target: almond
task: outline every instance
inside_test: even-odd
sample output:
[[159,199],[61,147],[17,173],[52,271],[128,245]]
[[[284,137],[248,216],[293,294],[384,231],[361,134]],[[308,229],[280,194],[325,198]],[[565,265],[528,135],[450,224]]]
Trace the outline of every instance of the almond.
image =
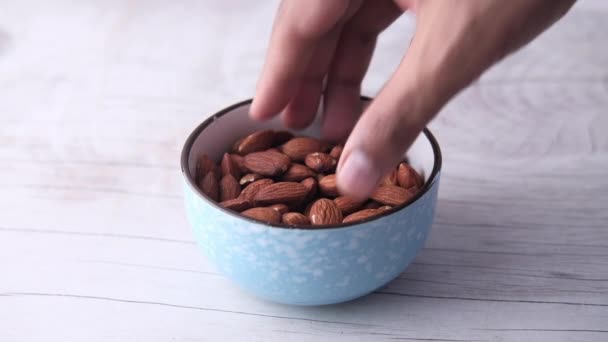
[[407,164],[403,162],[399,164],[397,175],[398,180],[398,184],[402,187],[407,189],[415,186],[422,187],[423,183],[423,179],[412,167]]
[[284,213],[282,216],[282,221],[284,224],[297,226],[308,225],[310,224],[310,219],[301,213],[297,212],[287,212],[289,213]]
[[384,212],[392,209],[393,207],[391,206],[386,205],[379,207],[377,210],[380,212]]
[[247,199],[242,197],[240,197],[229,200],[218,203],[224,208],[239,212],[246,210],[252,207],[252,203]]
[[313,152],[315,153],[308,154],[305,159],[305,164],[311,169],[317,172],[324,172],[333,171],[335,168],[337,163],[336,159],[335,159],[328,154],[320,152]]
[[413,186],[409,188],[406,189],[415,195],[416,194],[420,191],[420,187],[418,186]]
[[310,209],[309,216],[310,221],[312,225],[321,225],[336,224],[341,223],[343,218],[340,210],[334,202],[334,201],[324,198],[322,198],[314,202]]
[[335,174],[331,174],[324,177],[320,180],[318,185],[321,193],[329,197],[335,197],[339,196],[339,195],[336,183],[336,176]]
[[324,144],[320,140],[309,137],[297,137],[288,141],[281,146],[281,151],[290,158],[294,161],[303,161],[308,154],[316,152],[323,152],[324,148]]
[[364,209],[349,215],[343,219],[342,223],[350,223],[369,218],[377,215],[380,213],[379,209]]
[[326,175],[322,173],[318,173],[315,177],[318,183],[322,178],[324,178]]
[[244,188],[246,187],[250,184],[256,181],[265,178],[261,175],[253,173],[250,173],[245,175],[239,180],[239,184]]
[[318,186],[317,187],[318,181],[314,178],[310,177],[301,181],[300,183],[305,186],[308,192],[304,200],[306,202],[311,201],[314,197],[316,195]]
[[290,205],[294,204],[298,204],[302,202],[308,193],[308,189],[302,184],[295,182],[276,182],[278,183],[271,184],[260,189],[254,197],[254,203],[259,206],[276,204],[281,203],[285,203]]
[[203,154],[197,159],[196,166],[195,178],[197,182],[201,181],[210,171],[214,171],[216,176],[219,177],[219,175],[216,164],[205,154]]
[[274,137],[274,143],[273,141],[274,146],[279,146],[292,139],[294,136],[291,132],[287,131],[276,131]]
[[240,171],[233,161],[232,157],[227,153],[226,152],[223,156],[221,163],[221,167],[222,175],[225,176],[229,174],[233,176],[237,179],[240,177]]
[[296,163],[292,163],[288,170],[283,174],[281,179],[284,181],[301,181],[309,177],[314,177],[315,173],[310,169],[306,166],[301,164]]
[[386,205],[397,206],[405,202],[410,199],[414,195],[409,191],[401,187],[397,186],[385,185],[380,185],[372,194],[370,198],[382,204]]
[[225,201],[237,198],[240,194],[241,189],[239,184],[235,177],[230,174],[228,174],[222,178],[219,184],[219,189],[220,201]]
[[248,209],[240,213],[244,216],[252,218],[257,220],[266,222],[271,223],[279,223],[281,219],[281,214],[277,211],[271,208],[265,207],[257,207]]
[[380,185],[399,185],[398,182],[398,173],[397,169],[393,169],[381,180]]
[[409,202],[414,195],[420,192],[424,183],[424,178],[409,165],[406,158],[402,159],[400,164],[391,170],[380,180],[379,185],[368,200],[359,200],[346,196],[340,196],[337,186],[335,170],[344,149],[343,141],[330,145],[318,139],[310,137],[296,137],[289,131],[258,130],[235,142],[232,147],[232,152],[223,154],[219,165],[205,154],[196,159],[195,182],[204,194],[217,202],[222,207],[255,219],[273,223],[282,222],[290,226],[325,225],[356,222],[392,210],[394,206]]
[[270,130],[261,130],[263,131],[258,131],[251,134],[242,139],[238,145],[235,152],[241,155],[246,155],[250,153],[261,151],[265,150],[272,147],[274,140],[275,136],[274,131]]
[[264,151],[262,152],[256,152],[249,154],[244,157],[244,166],[251,172],[260,174],[264,176],[277,176],[283,174],[289,167],[291,163],[289,157],[281,153],[269,151]]
[[241,138],[236,141],[235,142],[232,146],[232,152],[233,154],[237,154],[238,153],[238,149],[240,145],[244,139],[245,138]]
[[358,201],[348,196],[342,196],[335,198],[334,201],[344,216],[348,215],[358,210],[362,206],[365,201]]
[[247,173],[247,170],[244,165],[244,157],[237,154],[231,154],[230,156],[232,160],[234,165],[237,167],[241,174]]
[[284,214],[288,212],[289,210],[288,206],[284,204],[274,204],[268,207],[278,211],[280,214]]
[[335,145],[331,150],[329,154],[330,154],[330,156],[337,160],[339,160],[343,150],[343,146],[341,145]]
[[219,185],[214,170],[207,173],[199,184],[200,190],[214,201],[218,201],[219,197]]
[[259,190],[274,183],[275,182],[271,179],[262,179],[255,181],[242,190],[240,197],[246,198],[250,201],[252,201]]

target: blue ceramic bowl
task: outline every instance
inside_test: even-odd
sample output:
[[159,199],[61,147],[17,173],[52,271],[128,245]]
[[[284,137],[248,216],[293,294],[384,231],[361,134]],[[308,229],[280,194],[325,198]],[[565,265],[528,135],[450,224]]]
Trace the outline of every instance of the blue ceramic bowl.
[[[218,161],[225,150],[229,150],[236,139],[259,129],[284,129],[278,119],[265,122],[251,122],[247,116],[251,101],[249,100],[231,106],[212,116],[195,129],[186,142],[182,152],[181,164],[183,174],[186,211],[198,244],[206,256],[225,276],[255,295],[276,302],[299,305],[322,305],[347,301],[367,294],[386,284],[403,272],[424,244],[432,224],[438,189],[441,163],[440,149],[433,135],[426,129],[417,139],[407,155],[411,165],[425,176],[425,184],[422,191],[408,203],[392,209],[381,216],[353,224],[343,224],[310,229],[301,229],[269,224],[240,216],[219,206],[196,188],[194,177],[196,156],[205,153]],[[318,122],[299,134],[318,136],[319,126]]]

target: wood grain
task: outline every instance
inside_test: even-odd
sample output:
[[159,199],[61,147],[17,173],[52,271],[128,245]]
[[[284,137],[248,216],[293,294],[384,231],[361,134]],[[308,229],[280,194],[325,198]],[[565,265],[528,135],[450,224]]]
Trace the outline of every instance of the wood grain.
[[[443,148],[444,168],[435,224],[427,245],[408,270],[389,285],[364,298],[346,304],[316,308],[288,307],[258,300],[238,290],[201,257],[184,216],[178,160],[181,146],[192,128],[210,114],[228,104],[252,96],[277,2],[217,1],[152,2],[90,1],[5,1],[0,4],[0,270],[0,341],[216,341],[221,338],[230,341],[606,341],[608,335],[608,91],[607,4],[600,0],[580,0],[568,16],[526,48],[503,61],[452,101],[431,125]],[[377,92],[400,60],[415,24],[410,16],[404,16],[382,36],[363,89],[369,95]]]

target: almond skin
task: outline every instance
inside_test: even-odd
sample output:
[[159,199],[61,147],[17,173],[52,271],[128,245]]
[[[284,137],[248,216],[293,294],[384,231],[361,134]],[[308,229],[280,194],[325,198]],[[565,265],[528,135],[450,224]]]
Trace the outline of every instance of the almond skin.
[[383,205],[385,206],[382,206],[377,209],[380,213],[383,212],[387,211],[392,209],[393,207],[387,205]]
[[414,194],[414,195],[418,193],[421,189],[419,186],[413,186],[409,188],[406,189],[409,191]]
[[351,223],[371,217],[375,216],[381,213],[382,212],[377,209],[364,209],[349,215],[343,219],[342,223]]
[[330,156],[337,160],[339,160],[343,150],[343,146],[341,145],[335,145],[331,150],[329,154],[330,154]]
[[248,200],[242,197],[240,197],[229,200],[218,203],[223,207],[237,212],[240,212],[251,208],[252,207],[252,203]]
[[221,178],[219,185],[219,189],[220,201],[225,201],[230,200],[236,198],[240,195],[241,190],[240,186],[238,182],[234,176],[229,174]]
[[276,131],[274,135],[274,143],[273,141],[274,146],[279,146],[285,143],[293,138],[294,136],[291,132],[287,131]]
[[278,183],[271,184],[260,189],[254,197],[254,205],[259,206],[269,205],[283,203],[291,205],[300,204],[304,199],[308,193],[308,189],[302,184],[295,182],[276,182]]
[[275,132],[271,130],[261,130],[263,131],[258,131],[251,134],[242,139],[238,145],[235,152],[241,155],[246,155],[250,153],[261,151],[265,150],[269,148],[273,145],[275,137]]
[[365,202],[366,201],[357,201],[352,198],[348,196],[341,196],[336,198],[335,197],[334,201],[344,216],[348,215],[356,211],[360,208],[362,207]]
[[320,152],[313,152],[315,153],[308,154],[305,159],[305,164],[311,169],[317,172],[324,173],[324,172],[333,171],[335,168],[337,163],[336,159],[335,159],[328,154]]
[[216,176],[219,177],[220,175],[218,172],[216,164],[205,154],[202,154],[197,160],[196,167],[195,178],[197,182],[201,181],[210,171],[214,171]]
[[265,178],[261,175],[253,173],[251,173],[244,175],[239,181],[239,183],[243,188],[256,181]]
[[317,139],[309,137],[297,137],[288,141],[281,146],[281,151],[290,158],[294,161],[303,161],[308,154],[316,152],[323,152],[325,146],[322,142]]
[[384,205],[398,206],[398,205],[402,204],[411,198],[414,195],[408,190],[398,186],[384,185],[380,185],[372,194],[370,198]]
[[221,163],[221,167],[222,175],[225,176],[229,174],[233,176],[234,178],[238,179],[240,176],[240,171],[229,154],[225,153],[223,156]]
[[244,157],[244,165],[249,171],[249,172],[271,177],[280,175],[287,171],[291,163],[290,158],[281,153],[272,151],[265,151],[261,152],[256,152],[249,154]]
[[244,165],[244,157],[237,154],[231,154],[230,156],[232,160],[234,165],[237,167],[241,174],[243,174],[247,173],[247,170]]
[[398,173],[397,169],[393,169],[381,180],[380,185],[399,185],[398,182]]
[[282,216],[282,221],[284,224],[296,226],[310,225],[310,221],[308,217],[307,217],[301,213],[297,212],[287,212],[289,213],[284,213]]
[[237,140],[236,140],[234,144],[233,143],[232,148],[231,152],[234,154],[236,154],[238,153],[238,149],[240,145],[244,139],[245,138],[241,138]]
[[398,169],[397,175],[398,183],[402,188],[408,189],[415,186],[422,187],[423,183],[423,179],[412,167],[405,163],[400,163]]
[[254,208],[248,209],[242,212],[241,211],[241,215],[252,218],[258,220],[270,223],[279,223],[281,220],[281,214],[277,211],[271,208],[267,207],[256,207]]
[[321,179],[318,184],[321,193],[329,197],[335,197],[339,196],[339,194],[336,183],[336,176],[335,174],[331,174],[321,178]]
[[323,198],[314,202],[310,209],[309,216],[310,221],[312,225],[320,225],[337,224],[342,222],[343,217],[341,211],[333,201],[325,198]]
[[213,200],[218,202],[219,196],[219,185],[214,171],[209,171],[199,183],[199,187],[201,191]]
[[297,182],[301,181],[309,177],[314,177],[315,173],[311,169],[304,165],[296,163],[292,163],[288,170],[283,174],[281,179],[284,181],[288,181]]
[[318,184],[317,180],[314,178],[310,177],[301,181],[300,183],[306,187],[308,192],[304,200],[306,202],[310,201],[313,199],[317,192]]
[[271,179],[261,179],[252,183],[242,190],[240,197],[242,197],[249,200],[249,201],[253,201],[254,198],[257,193],[261,189],[274,183],[275,182]]
[[287,213],[289,210],[288,206],[284,204],[274,204],[268,207],[278,211],[281,215]]

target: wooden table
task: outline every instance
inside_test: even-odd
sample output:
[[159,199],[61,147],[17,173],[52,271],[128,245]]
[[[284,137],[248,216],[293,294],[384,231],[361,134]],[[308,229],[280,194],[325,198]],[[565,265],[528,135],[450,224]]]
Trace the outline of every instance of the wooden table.
[[[187,135],[205,117],[228,104],[251,96],[263,58],[276,2],[235,1],[7,1],[0,2],[0,342],[27,341],[429,341],[608,341],[608,4],[601,0],[579,2],[569,16],[531,45],[494,68],[449,105],[431,125],[442,145],[445,161],[436,221],[426,247],[406,272],[379,292],[346,304],[326,307],[291,307],[261,301],[240,291],[210,266],[197,249],[183,211],[178,154]],[[383,36],[363,90],[373,95],[395,68],[410,38],[414,21],[407,15]]]

